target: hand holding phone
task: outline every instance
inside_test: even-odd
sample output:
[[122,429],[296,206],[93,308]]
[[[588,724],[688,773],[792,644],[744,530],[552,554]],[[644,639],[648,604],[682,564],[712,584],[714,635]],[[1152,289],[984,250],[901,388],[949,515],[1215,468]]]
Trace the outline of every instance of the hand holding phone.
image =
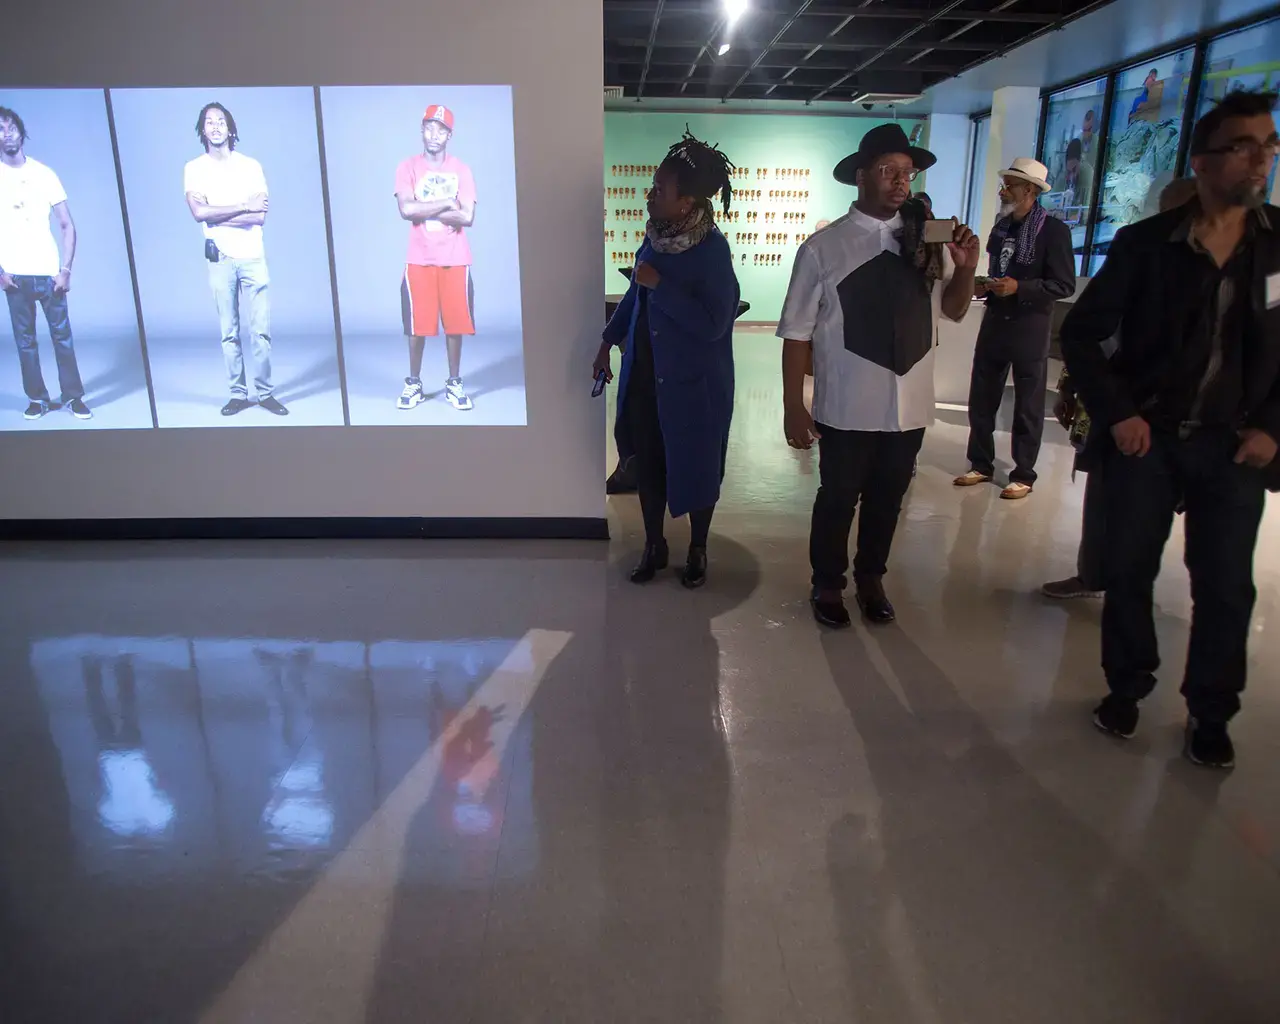
[[594,398],[600,397],[604,390],[607,380],[606,372],[602,369],[597,372],[594,379],[594,384],[591,395]]

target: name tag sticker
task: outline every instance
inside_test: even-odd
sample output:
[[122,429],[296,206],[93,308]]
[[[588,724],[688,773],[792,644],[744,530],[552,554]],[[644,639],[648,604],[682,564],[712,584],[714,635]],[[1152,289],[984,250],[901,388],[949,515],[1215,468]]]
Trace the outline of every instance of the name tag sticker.
[[1276,273],[1268,276],[1266,279],[1266,309],[1272,309],[1280,305],[1280,273]]

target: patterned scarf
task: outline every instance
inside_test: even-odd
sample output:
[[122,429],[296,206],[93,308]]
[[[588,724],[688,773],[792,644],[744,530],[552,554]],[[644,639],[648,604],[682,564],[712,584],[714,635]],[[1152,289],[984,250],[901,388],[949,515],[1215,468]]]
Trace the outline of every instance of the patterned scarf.
[[650,219],[646,227],[646,235],[655,251],[665,254],[676,254],[684,252],[701,243],[714,228],[714,220],[709,201],[704,200],[692,210],[687,217],[677,221],[662,221]]
[[912,198],[901,207],[902,229],[898,236],[901,255],[911,261],[913,265],[924,276],[926,288],[931,292],[934,285],[943,274],[943,247],[940,243],[928,244],[924,242],[924,223],[928,219],[927,209],[922,201]]
[[[1030,266],[1034,259],[1036,242],[1047,218],[1047,211],[1037,202],[1018,227],[1018,231],[1014,261],[1024,266]],[[1004,237],[1008,234],[1013,217],[1009,216],[999,220],[989,239],[987,249],[989,256],[989,274],[994,277],[1000,277],[998,263]]]

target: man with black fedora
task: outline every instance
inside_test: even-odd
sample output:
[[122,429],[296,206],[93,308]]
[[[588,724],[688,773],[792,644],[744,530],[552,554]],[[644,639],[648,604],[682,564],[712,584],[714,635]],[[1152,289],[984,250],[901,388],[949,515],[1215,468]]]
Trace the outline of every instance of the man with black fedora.
[[1035,468],[1043,436],[1052,311],[1055,303],[1074,294],[1076,278],[1070,228],[1060,220],[1048,216],[1038,199],[1051,188],[1046,167],[1034,159],[1018,158],[1000,176],[1000,216],[988,240],[989,277],[980,282],[977,291],[986,297],[986,307],[975,350],[969,399],[968,471],[954,480],[956,487],[971,487],[993,481],[996,456],[994,434],[1005,385],[1012,367],[1015,395],[1012,448],[1014,467],[1000,497],[1010,501],[1028,497],[1037,478]]
[[[926,429],[934,420],[934,355],[940,314],[959,321],[972,299],[979,246],[973,232],[952,220],[950,242],[925,243],[926,209],[910,195],[913,180],[937,161],[933,154],[912,144],[899,124],[885,124],[867,131],[857,151],[836,165],[835,180],[859,188],[849,212],[799,247],[777,333],[783,339],[784,429],[790,447],[808,450],[816,440],[820,449],[820,487],[814,504],[810,540],[813,615],[822,624],[837,628],[851,624],[842,594],[847,585],[849,535],[856,510],[860,526],[853,574],[858,605],[868,622],[884,624],[896,618],[882,584],[901,506]],[[804,377],[812,353],[814,384],[812,414],[803,405]]]

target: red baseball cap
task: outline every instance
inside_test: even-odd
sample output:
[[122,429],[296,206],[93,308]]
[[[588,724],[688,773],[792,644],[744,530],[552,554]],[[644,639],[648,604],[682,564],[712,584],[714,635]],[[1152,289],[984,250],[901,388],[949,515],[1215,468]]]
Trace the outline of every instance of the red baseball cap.
[[426,108],[423,117],[423,122],[432,121],[436,121],[442,124],[451,132],[454,130],[454,116],[452,111],[448,108],[442,105],[431,105]]

